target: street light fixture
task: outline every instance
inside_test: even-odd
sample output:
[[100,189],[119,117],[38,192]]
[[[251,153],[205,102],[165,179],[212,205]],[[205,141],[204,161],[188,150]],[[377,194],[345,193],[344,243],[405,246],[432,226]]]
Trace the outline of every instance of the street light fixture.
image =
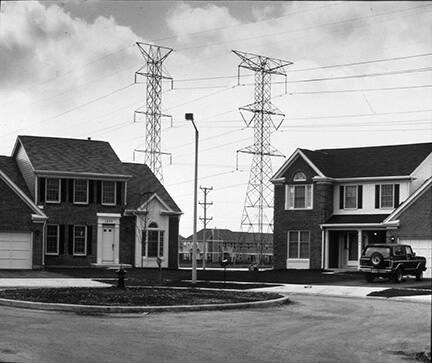
[[197,199],[198,165],[198,144],[199,134],[198,130],[194,121],[194,117],[193,113],[185,113],[185,119],[192,122],[195,130],[195,159],[194,182],[194,206],[193,229],[193,236],[192,259],[192,284],[196,284],[197,280]]

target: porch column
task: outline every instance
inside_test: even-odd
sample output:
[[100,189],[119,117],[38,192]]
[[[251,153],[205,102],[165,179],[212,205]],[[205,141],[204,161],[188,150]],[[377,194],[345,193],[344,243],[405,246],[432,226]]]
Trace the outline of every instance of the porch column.
[[97,226],[97,264],[102,264],[102,228],[102,223],[98,223]]
[[362,250],[362,231],[360,228],[358,231],[358,267],[356,268],[360,269],[360,261]]
[[115,264],[119,264],[119,233],[120,235],[119,225],[117,222],[114,226],[114,262]]
[[325,239],[324,237],[325,243],[325,249],[324,264],[324,268],[327,269],[329,268],[329,230],[326,229],[325,232]]

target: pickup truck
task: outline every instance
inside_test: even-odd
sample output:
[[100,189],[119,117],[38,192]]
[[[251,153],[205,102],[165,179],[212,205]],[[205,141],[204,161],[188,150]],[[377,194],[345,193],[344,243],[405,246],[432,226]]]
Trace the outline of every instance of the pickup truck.
[[360,261],[360,270],[365,273],[365,278],[368,282],[372,282],[375,277],[386,277],[391,278],[398,283],[402,281],[403,276],[408,275],[416,276],[416,280],[421,280],[426,269],[426,258],[421,256],[416,256],[411,247],[412,246],[401,244],[373,244],[367,246],[363,249]]

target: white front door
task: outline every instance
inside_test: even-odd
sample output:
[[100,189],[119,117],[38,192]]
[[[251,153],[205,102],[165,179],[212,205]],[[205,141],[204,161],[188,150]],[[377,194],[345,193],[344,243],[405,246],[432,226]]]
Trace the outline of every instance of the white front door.
[[114,261],[114,225],[108,224],[103,224],[102,229],[102,262],[107,263],[113,263]]

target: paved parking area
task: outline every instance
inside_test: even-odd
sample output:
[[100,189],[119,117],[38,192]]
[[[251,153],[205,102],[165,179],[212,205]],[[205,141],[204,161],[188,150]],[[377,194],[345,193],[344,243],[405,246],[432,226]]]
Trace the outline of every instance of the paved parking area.
[[146,361],[161,362],[345,362],[406,362],[405,358],[430,349],[430,327],[431,315],[430,306],[418,304],[380,300],[295,296],[293,304],[268,309],[156,314],[108,317],[104,316],[82,316],[71,313],[45,312],[0,307],[0,361],[15,362],[140,362]]

